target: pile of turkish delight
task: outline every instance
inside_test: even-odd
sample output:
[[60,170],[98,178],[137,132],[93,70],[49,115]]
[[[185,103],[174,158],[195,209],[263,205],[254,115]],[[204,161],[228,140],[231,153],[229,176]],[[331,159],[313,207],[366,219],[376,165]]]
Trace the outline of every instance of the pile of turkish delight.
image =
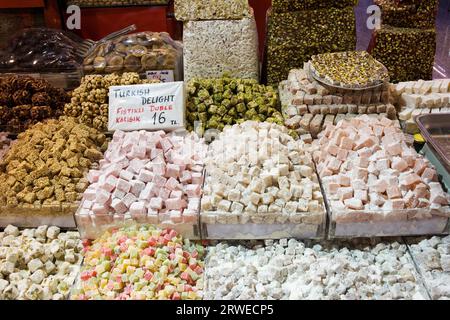
[[387,117],[393,120],[397,119],[396,109],[393,105],[389,103],[389,97],[388,84],[384,84],[377,88],[361,90],[343,90],[326,85],[320,83],[310,77],[308,64],[305,64],[304,69],[292,69],[289,73],[288,79],[280,82],[279,90],[283,116],[285,120],[285,124],[288,128],[296,131],[299,136],[310,134],[314,138],[329,124],[335,124],[343,119],[348,119],[360,114],[372,114],[375,116]]
[[394,126],[393,122],[385,117],[380,120],[365,115],[346,121],[341,121],[336,126],[330,125],[320,134],[320,138],[314,143],[317,148],[314,154],[318,172],[322,180],[333,211],[345,213],[351,210],[381,211],[388,215],[402,209],[424,208],[425,215],[430,209],[439,210],[447,210],[449,201],[448,197],[440,185],[436,171],[428,161],[407,144],[406,137],[398,127]]
[[401,112],[399,112],[399,119],[404,121],[404,128],[406,132],[411,134],[418,133],[419,129],[414,119],[417,116],[421,114],[434,113],[443,113],[450,112],[450,79],[435,79],[437,80],[426,81],[422,80],[406,82],[401,82],[397,84],[392,84],[390,89],[393,102],[401,107]]
[[311,146],[300,140],[296,141],[289,135],[286,128],[272,123],[248,121],[241,124],[226,128],[210,146],[206,160],[207,175],[201,207],[202,221],[212,224],[217,223],[229,224],[262,223],[266,224],[281,223],[309,223],[320,224],[323,218],[324,207],[322,195],[310,153],[308,151]]
[[206,154],[207,148],[203,141],[193,134],[182,136],[174,134],[166,134],[162,131],[152,132],[140,131],[128,132],[116,131],[98,170],[91,170],[88,175],[90,185],[83,195],[83,200],[78,215],[86,218],[90,216],[114,216],[125,217],[156,224],[168,221],[175,223],[189,223],[196,222],[200,205],[201,187],[203,180],[203,159]]

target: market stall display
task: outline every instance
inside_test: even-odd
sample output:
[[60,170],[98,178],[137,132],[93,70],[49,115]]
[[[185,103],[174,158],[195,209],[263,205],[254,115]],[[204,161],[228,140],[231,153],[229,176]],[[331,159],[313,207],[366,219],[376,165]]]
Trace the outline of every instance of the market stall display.
[[450,79],[440,79],[436,80],[426,81],[423,80],[407,82],[401,82],[397,84],[392,84],[390,89],[393,102],[401,108],[399,115],[399,119],[403,121],[403,127],[406,132],[412,134],[418,133],[419,129],[414,119],[418,115],[426,113],[441,113],[450,112]]
[[365,300],[376,299],[381,300],[404,299],[424,300],[428,299],[427,293],[408,253],[406,245],[396,241],[386,242],[362,240],[336,243],[306,243],[291,239],[283,239],[278,242],[267,240],[265,246],[261,243],[249,248],[243,244],[236,245],[224,243],[209,247],[206,259],[205,278],[205,299],[228,300],[304,299],[315,300]]
[[291,69],[302,67],[304,63],[310,60],[311,56],[319,53],[355,50],[356,44],[356,36],[355,15],[352,5],[344,8],[339,8],[329,7],[322,9],[284,12],[280,13],[274,12],[268,12],[268,22],[265,52],[265,73],[268,84],[277,85],[281,81],[287,78],[288,74]]
[[63,31],[59,30],[44,28],[29,28],[20,31],[12,36],[6,44],[1,48],[0,61],[0,76],[18,73],[25,75],[31,75],[48,81],[55,87],[66,89],[70,89],[76,86],[81,76],[81,65],[83,59],[79,51],[81,40]]
[[260,85],[256,80],[244,79],[239,79],[226,76],[219,79],[194,79],[187,83],[187,95],[186,114],[188,126],[187,130],[194,130],[200,134],[209,129],[215,129],[222,130],[225,126],[243,122],[249,120],[274,122],[282,125],[283,118],[279,110],[277,92],[270,86]]
[[184,21],[209,20],[225,20],[240,19],[251,16],[250,8],[248,4],[248,0],[229,0],[225,1],[221,0],[175,0],[174,3],[175,16],[177,20]]
[[325,211],[322,194],[309,150],[310,146],[302,141],[295,141],[289,134],[285,127],[265,122],[248,121],[241,124],[225,128],[210,145],[206,162],[207,175],[204,188],[204,195],[201,201],[201,216],[202,228],[206,233],[205,238],[238,239],[257,239],[286,237],[286,236],[311,238],[320,237],[325,219]]
[[204,249],[201,245],[193,244],[178,235],[176,231],[168,229],[161,230],[148,225],[135,225],[105,233],[88,247],[84,256],[84,262],[80,276],[80,281],[74,289],[70,299],[79,300],[117,299],[122,300],[156,300],[160,299],[183,300],[194,300],[201,299],[203,294],[203,273],[204,265],[203,261]]
[[0,235],[0,300],[62,300],[66,299],[79,271],[82,260],[81,252],[83,247],[78,233],[73,231],[63,232],[57,227],[44,225],[34,229],[25,229],[21,231],[13,225],[8,225]]
[[218,20],[188,21],[184,23],[183,34],[184,56],[184,80],[188,81],[194,78],[219,78],[226,73],[231,76],[237,78],[259,79],[258,44],[258,37],[255,19],[252,12],[250,16],[237,20]]
[[183,48],[182,43],[172,40],[169,34],[164,32],[159,33],[153,32],[140,32],[121,36],[112,40],[99,42],[90,52],[83,62],[83,69],[86,74],[107,74],[112,73],[135,72],[139,73],[143,79],[148,71],[155,71],[160,70],[171,71],[174,81],[179,81],[183,79],[183,67],[182,62]]
[[108,95],[110,86],[128,85],[160,82],[157,80],[142,80],[137,73],[130,72],[130,73],[102,75],[88,75],[82,78],[80,86],[73,91],[72,96],[69,103],[64,106],[64,115],[77,118],[82,123],[95,128],[101,131],[107,131],[108,125],[108,104],[109,100]]
[[400,129],[395,127],[392,121],[386,118],[378,120],[365,115],[346,121],[339,122],[336,126],[330,125],[319,135],[319,139],[315,143],[317,150],[313,153],[319,175],[323,184],[331,213],[331,236],[376,236],[422,234],[438,234],[446,232],[447,221],[450,215],[449,198],[438,181],[437,173],[430,163],[407,144],[406,138]]
[[36,79],[28,76],[12,75],[13,76],[0,77],[0,128],[4,131],[8,131],[14,133],[18,133],[23,131],[40,121],[51,118],[58,118],[63,112],[64,104],[68,102],[69,96],[61,89],[54,88],[48,81],[41,79]]
[[279,92],[283,116],[285,120],[284,123],[289,129],[294,130],[300,136],[307,135],[316,138],[319,132],[326,128],[326,124],[335,124],[341,120],[357,116],[359,114],[368,114],[375,117],[387,117],[393,120],[397,119],[397,111],[394,105],[390,104],[389,87],[388,82],[374,88],[356,90],[339,88],[321,83],[311,77],[309,63],[306,63],[303,69],[294,69],[290,71],[287,80],[280,81],[279,88]]
[[105,229],[122,224],[128,220],[133,220],[173,228],[183,235],[190,238],[199,237],[195,233],[197,229],[200,204],[200,198],[202,194],[204,159],[206,155],[206,144],[193,133],[177,136],[176,133],[166,135],[163,131],[152,132],[140,131],[126,132],[116,131],[100,165],[99,169],[89,171],[87,178],[90,184],[84,193],[82,202],[75,217],[81,233],[84,238],[96,239]]
[[77,207],[77,201],[81,199],[82,193],[88,185],[85,175],[90,168],[102,158],[102,150],[106,150],[107,142],[105,135],[84,125],[77,124],[73,118],[62,118],[58,120],[49,120],[44,123],[38,123],[26,131],[18,135],[17,140],[3,158],[0,164],[0,178],[3,182],[0,186],[0,226],[13,222],[22,227],[34,227],[40,222],[60,224],[65,227],[74,227],[73,214]]
[[[428,80],[432,79],[432,75],[434,59],[436,48],[436,29],[424,29],[402,28],[388,26],[384,26],[380,29],[375,31],[374,36],[374,46],[371,52],[374,58],[381,62],[387,67],[391,81],[396,82],[419,80],[420,79]],[[420,46],[415,45],[420,42]]]
[[381,8],[381,15],[382,23],[385,24],[397,27],[412,28],[424,28],[422,29],[434,28],[438,5],[438,0],[408,0],[404,1],[390,0],[374,0],[375,4]]
[[450,297],[450,236],[444,237],[443,238],[434,236],[428,239],[407,239],[407,240],[412,257],[420,273],[424,280],[425,285],[430,294],[432,299],[438,300],[448,300]]

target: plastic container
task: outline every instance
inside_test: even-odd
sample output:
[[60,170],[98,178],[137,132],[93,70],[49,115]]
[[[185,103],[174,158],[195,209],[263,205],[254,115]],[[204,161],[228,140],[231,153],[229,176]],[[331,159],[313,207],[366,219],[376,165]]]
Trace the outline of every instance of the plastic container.
[[[299,222],[293,223],[288,220],[283,223],[276,222],[277,218],[281,217],[281,213],[256,214],[254,218],[250,218],[251,223],[228,223],[223,213],[219,214],[216,212],[203,212],[200,217],[202,236],[203,239],[240,240],[263,239],[276,239],[287,238],[310,239],[321,239],[325,236],[326,216],[326,211],[321,212],[312,213],[304,212],[300,213],[301,216],[296,216]],[[220,218],[220,214],[225,219],[221,223]],[[238,220],[240,217],[234,215],[233,219]],[[265,223],[268,219],[271,223]],[[214,224],[211,220],[215,220]]]
[[77,42],[75,37],[59,30],[44,28],[29,28],[21,31],[12,36],[6,44],[0,57],[0,72],[32,72],[43,73],[63,71],[71,71],[79,69],[82,62],[82,58],[78,51],[81,41]]
[[80,233],[81,238],[86,239],[95,239],[99,237],[107,230],[111,228],[118,228],[123,226],[127,226],[138,223],[143,223],[152,224],[162,229],[169,228],[175,230],[185,238],[192,239],[200,239],[199,223],[198,219],[192,222],[173,223],[169,220],[165,221],[159,221],[155,223],[154,218],[146,215],[134,215],[132,216],[128,214],[122,215],[105,214],[103,215],[90,215],[80,214],[80,207],[74,215],[77,227]]
[[[328,238],[369,237],[407,236],[418,235],[424,235],[447,234],[450,232],[450,207],[444,207],[439,210],[433,210],[429,208],[419,208],[388,211],[379,210],[375,211],[365,210],[340,211],[333,209],[328,202],[329,221],[330,219],[329,227]],[[325,195],[328,200],[328,194]]]
[[440,113],[438,114],[435,113],[431,114],[426,114],[417,116],[415,120],[416,121],[421,132],[427,142],[435,149],[442,160],[442,163],[448,172],[450,173],[450,113]]
[[45,28],[29,28],[15,34],[10,39],[0,53],[0,77],[18,74],[47,80],[53,87],[69,90],[73,89],[79,85],[81,77],[81,67],[83,59],[79,50],[82,42],[82,40],[73,35],[60,30],[49,29]]
[[322,205],[323,211],[319,212],[301,212],[291,215],[283,216],[281,212],[265,213],[266,214],[257,213],[252,216],[242,213],[238,215],[230,213],[226,213],[214,211],[201,211],[200,216],[200,220],[202,239],[219,240],[236,240],[269,239],[295,238],[302,239],[324,239],[326,232],[326,219],[327,213],[324,205]]
[[130,72],[138,72],[142,78],[154,76],[152,72],[157,71],[168,73],[167,77],[163,80],[170,81],[178,81],[183,80],[183,67],[182,63],[183,51],[182,43],[172,40],[168,33],[141,32],[132,34],[121,36],[112,40],[100,42],[92,49],[84,60],[83,65],[83,70],[85,74],[102,74]]
[[43,225],[53,225],[62,228],[76,228],[74,217],[74,213],[77,211],[78,204],[65,203],[60,205],[43,205],[39,206],[31,205],[23,205],[16,207],[0,207],[0,227],[5,227],[10,224],[14,225],[21,228],[34,228]]

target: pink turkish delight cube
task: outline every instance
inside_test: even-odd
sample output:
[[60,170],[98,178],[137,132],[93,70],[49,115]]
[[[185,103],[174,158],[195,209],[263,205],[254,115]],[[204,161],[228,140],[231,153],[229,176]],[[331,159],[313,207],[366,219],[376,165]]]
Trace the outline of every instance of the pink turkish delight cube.
[[158,196],[164,200],[168,200],[166,199],[170,198],[170,196],[171,190],[167,189],[163,187],[159,191]]
[[174,190],[170,192],[170,198],[182,198],[183,194],[183,191],[179,190]]
[[163,151],[162,149],[154,148],[156,149],[152,149],[150,153],[150,159],[153,160],[159,157],[163,156]]
[[94,188],[90,187],[84,191],[83,195],[83,199],[90,200],[90,201],[94,201],[96,198],[97,191]]
[[164,177],[157,174],[155,174],[152,181],[156,186],[160,187],[164,187],[166,185],[167,179]]
[[130,192],[136,196],[137,197],[140,195],[141,191],[145,188],[146,184],[143,182],[138,180],[135,180],[131,181],[131,187]]
[[114,189],[117,183],[117,178],[111,175],[107,177],[105,183],[100,187],[109,192],[112,192]]
[[137,201],[138,200],[136,196],[131,193],[127,193],[125,197],[122,200],[125,205],[129,208],[130,208],[131,204]]
[[147,213],[144,202],[140,201],[139,201],[131,204],[129,211],[132,216],[135,215],[143,215]]
[[168,164],[166,168],[166,177],[170,177],[177,178],[180,176],[180,169],[179,165],[173,164]]
[[203,182],[203,176],[202,172],[193,172],[192,175],[192,180],[191,178],[192,184],[202,184]]
[[163,199],[162,199],[158,197],[155,197],[150,200],[149,207],[156,210],[161,210],[163,207]]
[[148,183],[146,182],[151,182],[153,179],[154,174],[150,171],[145,169],[141,169],[139,172],[138,179],[143,182]]
[[137,174],[145,165],[145,162],[141,160],[138,159],[134,159],[130,161],[129,168],[132,169],[133,172]]
[[167,181],[165,185],[166,188],[170,190],[182,189],[177,179],[170,177]]
[[423,172],[421,176],[421,177],[424,181],[428,183],[433,181],[437,181],[437,174],[435,169],[431,168],[426,168]]
[[165,137],[167,138],[164,138],[160,140],[160,144],[162,148],[163,151],[166,152],[172,148],[173,148],[173,145],[169,138]]
[[190,183],[192,179],[192,176],[190,171],[185,170],[181,172],[180,182],[184,184]]
[[110,199],[111,195],[109,192],[103,189],[98,189],[96,195],[95,202],[98,204],[102,204],[102,205],[106,203]]
[[401,172],[405,171],[408,167],[408,163],[406,161],[399,157],[394,157],[392,161],[391,167],[396,170],[400,171]]
[[165,176],[166,172],[166,164],[164,163],[153,163],[153,173],[156,175]]
[[122,200],[116,198],[112,200],[112,202],[111,207],[113,208],[115,212],[119,214],[123,214],[127,212],[128,210],[127,206],[124,204]]
[[131,187],[131,183],[123,179],[119,178],[117,181],[116,187],[117,189],[126,193],[128,193],[130,191]]
[[179,199],[170,199],[170,198],[164,201],[165,205],[165,207],[169,210],[180,210],[186,207],[186,203],[185,200]]
[[87,178],[90,183],[93,183],[98,182],[99,176],[100,178],[100,171],[96,170],[90,170],[88,173]]
[[401,155],[402,149],[400,144],[396,142],[395,142],[386,146],[386,150],[389,154],[393,156],[400,155]]
[[131,181],[132,180],[134,176],[133,172],[125,170],[121,170],[120,175],[119,173],[119,177],[127,181]]
[[192,197],[195,198],[200,197],[201,193],[201,185],[197,184],[190,184],[185,187],[185,191],[188,197]]
[[98,203],[95,203],[92,208],[92,212],[96,215],[103,215],[108,213],[108,209],[103,205]]

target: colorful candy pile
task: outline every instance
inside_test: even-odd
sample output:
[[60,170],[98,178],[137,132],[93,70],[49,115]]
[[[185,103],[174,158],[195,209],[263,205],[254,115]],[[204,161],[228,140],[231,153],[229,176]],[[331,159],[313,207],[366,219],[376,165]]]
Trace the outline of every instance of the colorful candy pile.
[[86,248],[84,263],[80,278],[79,285],[72,297],[77,300],[104,299],[129,300],[168,299],[176,300],[201,299],[203,292],[203,274],[204,264],[202,260],[204,252],[202,245],[192,244],[178,236],[176,231],[168,229],[162,230],[146,225],[135,225],[106,233]]

